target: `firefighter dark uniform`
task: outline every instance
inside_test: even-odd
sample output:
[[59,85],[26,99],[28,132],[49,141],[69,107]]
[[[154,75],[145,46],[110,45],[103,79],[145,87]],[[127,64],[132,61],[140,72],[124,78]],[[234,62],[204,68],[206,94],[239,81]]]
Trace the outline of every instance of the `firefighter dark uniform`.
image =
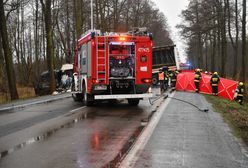
[[195,73],[194,81],[196,89],[194,90],[197,92],[199,92],[199,85],[201,77],[201,74],[200,69],[197,69]]
[[239,82],[239,84],[236,90],[237,95],[236,100],[238,103],[242,105],[243,103],[244,90],[244,86],[243,82]]
[[168,86],[169,76],[167,71],[165,71],[164,74],[164,89],[167,90],[168,88]]
[[212,87],[212,94],[214,95],[218,95],[218,84],[220,79],[218,73],[216,72],[214,72],[210,80],[210,83]]
[[164,72],[161,71],[163,70],[159,70],[159,74],[158,74],[160,85],[160,89],[162,94],[164,91]]
[[177,76],[178,72],[176,69],[173,73],[172,71],[171,80],[171,87],[175,87],[176,85]]
[[170,86],[171,88],[172,82],[172,78],[173,74],[171,70],[168,70],[168,86]]

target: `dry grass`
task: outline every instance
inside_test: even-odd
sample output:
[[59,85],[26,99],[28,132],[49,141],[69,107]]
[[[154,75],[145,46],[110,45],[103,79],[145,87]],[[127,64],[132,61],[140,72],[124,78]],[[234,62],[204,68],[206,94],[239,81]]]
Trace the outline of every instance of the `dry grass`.
[[[37,96],[35,94],[34,88],[32,87],[17,86],[18,96],[19,94],[19,99],[25,99]],[[10,97],[9,93],[0,93],[0,104],[6,103],[11,101],[10,98]]]
[[206,95],[208,101],[213,104],[213,106],[216,110],[216,111],[221,113],[225,120],[233,130],[234,134],[238,137],[241,138],[248,146],[248,106],[247,99],[243,105],[241,105],[234,101],[231,101],[217,97]]

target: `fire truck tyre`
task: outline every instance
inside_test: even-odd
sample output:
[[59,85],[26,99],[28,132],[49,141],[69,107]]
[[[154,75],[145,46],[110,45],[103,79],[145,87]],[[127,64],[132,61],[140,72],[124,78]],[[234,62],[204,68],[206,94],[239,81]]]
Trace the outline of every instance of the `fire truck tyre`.
[[86,107],[87,106],[92,106],[94,103],[95,102],[91,100],[94,99],[91,97],[93,96],[86,93],[86,89],[84,86],[84,92],[83,90],[84,94],[83,100]]
[[[94,101],[89,100],[91,97],[91,95],[86,94],[86,99],[84,99],[84,104],[87,106],[92,106],[94,103]],[[84,95],[84,97],[85,97],[85,96]]]
[[158,78],[158,73],[153,73],[152,76],[152,83],[153,85],[157,85],[159,81]]
[[137,106],[138,105],[140,100],[138,99],[128,99],[128,104],[132,106]]
[[77,101],[82,101],[83,99],[83,95],[81,94],[75,93],[77,94],[72,94],[72,97],[74,101],[79,102]]
[[158,84],[158,80],[157,77],[153,76],[152,81],[152,82],[153,85],[157,85]]

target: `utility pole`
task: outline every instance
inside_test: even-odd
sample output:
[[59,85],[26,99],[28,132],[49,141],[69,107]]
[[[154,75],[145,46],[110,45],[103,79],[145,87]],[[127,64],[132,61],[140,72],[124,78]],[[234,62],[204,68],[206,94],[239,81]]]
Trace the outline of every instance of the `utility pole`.
[[94,28],[93,23],[93,0],[91,0],[91,30],[92,32]]

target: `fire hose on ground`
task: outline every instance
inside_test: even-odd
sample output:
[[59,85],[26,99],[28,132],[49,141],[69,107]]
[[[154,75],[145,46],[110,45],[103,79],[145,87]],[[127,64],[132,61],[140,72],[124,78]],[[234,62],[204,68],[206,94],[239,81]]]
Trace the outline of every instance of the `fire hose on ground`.
[[178,98],[172,97],[168,96],[170,95],[161,94],[161,95],[155,98],[155,100],[151,101],[151,99],[149,99],[149,102],[152,106],[154,102],[155,102],[162,97],[165,99],[168,98],[182,102],[190,105],[198,109],[199,111],[203,112],[207,112],[210,110],[207,108],[202,109],[200,108],[196,105],[192,103]]

